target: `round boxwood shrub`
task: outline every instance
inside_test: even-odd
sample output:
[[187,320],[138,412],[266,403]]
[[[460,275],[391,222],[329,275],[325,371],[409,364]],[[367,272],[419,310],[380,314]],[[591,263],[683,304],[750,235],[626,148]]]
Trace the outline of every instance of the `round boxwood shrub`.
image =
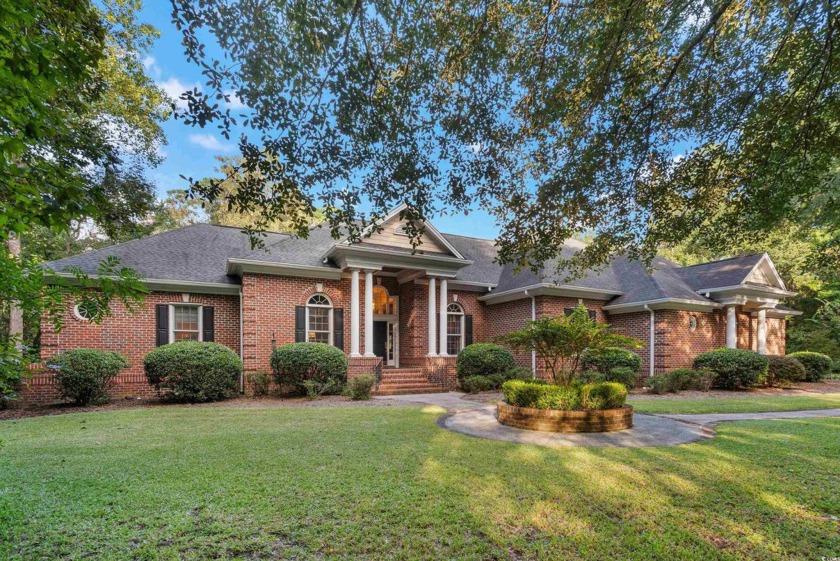
[[767,385],[783,387],[789,386],[793,382],[800,382],[806,380],[806,370],[803,364],[798,360],[790,356],[768,356],[769,366],[767,377]]
[[341,391],[347,380],[348,362],[346,357],[342,351],[335,347],[324,343],[315,343],[304,342],[284,345],[277,348],[272,352],[270,363],[275,382],[282,386],[292,386],[301,389],[314,384],[323,390],[321,393],[335,393]]
[[155,348],[144,357],[144,368],[147,379],[165,397],[176,401],[191,402],[203,402],[220,400],[230,396],[238,388],[238,380],[242,370],[242,362],[235,352],[223,345],[217,343],[190,341],[183,341]]
[[458,355],[456,366],[458,376],[460,380],[470,376],[486,376],[504,373],[515,368],[516,364],[512,352],[498,345],[487,343],[478,343],[466,346]]
[[708,369],[715,373],[713,386],[722,389],[733,389],[748,388],[763,382],[766,376],[770,361],[766,357],[752,351],[741,349],[722,348],[698,355],[693,362],[694,369]]
[[581,354],[581,367],[583,371],[596,371],[604,373],[608,373],[617,368],[627,368],[637,373],[641,368],[641,359],[639,355],[629,350],[617,347],[606,347],[597,349],[588,349]]
[[55,372],[55,376],[58,383],[60,396],[64,399],[71,400],[78,405],[99,404],[105,403],[109,400],[107,391],[111,381],[121,370],[129,366],[126,358],[115,352],[90,349],[73,349],[50,358],[47,367]]
[[804,366],[806,373],[805,380],[809,382],[820,382],[830,374],[832,367],[832,359],[828,356],[821,353],[806,351],[802,351],[789,354],[785,356],[798,360]]

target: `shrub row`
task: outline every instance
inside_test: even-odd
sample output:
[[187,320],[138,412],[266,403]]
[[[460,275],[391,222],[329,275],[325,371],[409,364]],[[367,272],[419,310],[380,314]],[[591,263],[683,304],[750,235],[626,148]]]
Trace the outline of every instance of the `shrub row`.
[[622,384],[611,382],[603,382],[592,384],[575,384],[568,386],[563,386],[550,384],[543,380],[512,380],[505,382],[502,386],[505,402],[511,405],[539,409],[564,410],[596,410],[620,408],[624,405],[627,395],[627,388]]
[[487,343],[477,343],[466,346],[457,356],[456,365],[457,374],[460,382],[471,376],[482,376],[487,377],[507,372],[516,368],[515,359],[510,351],[498,345]]
[[715,377],[715,373],[707,369],[698,369],[678,368],[649,378],[646,383],[653,393],[660,394],[689,390],[709,391]]
[[506,381],[516,379],[532,379],[532,373],[530,369],[521,367],[517,367],[506,371],[502,373],[495,373],[487,376],[481,375],[469,376],[459,381],[462,390],[468,393],[475,393],[485,391],[499,390]]
[[829,376],[833,365],[831,357],[824,354],[814,352],[802,351],[793,353],[786,356],[798,360],[803,366],[806,372],[805,381],[812,382],[819,382]]

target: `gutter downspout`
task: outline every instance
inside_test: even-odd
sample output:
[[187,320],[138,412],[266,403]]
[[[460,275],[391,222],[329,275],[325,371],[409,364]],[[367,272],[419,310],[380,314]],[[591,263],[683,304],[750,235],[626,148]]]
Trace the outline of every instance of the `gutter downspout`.
[[[531,321],[536,321],[536,309],[535,296],[530,295],[528,289],[524,291],[525,296],[530,296],[531,300]],[[536,379],[536,351],[532,347],[531,356],[531,364],[532,378]]]
[[649,307],[646,303],[643,307],[650,312],[650,324],[649,347],[649,376],[654,376],[655,368],[654,370],[655,354],[655,311]]
[[240,314],[239,323],[240,347],[239,351],[240,359],[243,360],[243,370],[240,376],[240,393],[244,395],[244,342],[243,338],[244,334],[243,301],[243,293],[242,288],[240,288],[239,295],[239,310]]

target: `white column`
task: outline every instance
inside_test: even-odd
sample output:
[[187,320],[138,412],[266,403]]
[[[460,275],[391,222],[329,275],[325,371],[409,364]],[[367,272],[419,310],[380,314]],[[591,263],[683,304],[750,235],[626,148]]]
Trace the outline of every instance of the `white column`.
[[726,332],[726,346],[729,348],[737,348],[737,326],[736,309],[734,305],[727,307]]
[[373,346],[373,271],[365,271],[365,357],[374,357]]
[[350,355],[356,357],[360,356],[360,321],[359,274],[359,270],[353,269],[351,272],[351,343]]
[[437,356],[436,347],[437,332],[436,313],[436,278],[430,278],[429,281],[428,306],[428,356]]
[[447,279],[441,279],[440,288],[440,301],[439,305],[440,323],[440,337],[439,356],[447,356],[447,310],[448,304],[447,283]]
[[766,310],[761,308],[758,312],[758,324],[757,328],[758,346],[758,353],[762,355],[766,355]]

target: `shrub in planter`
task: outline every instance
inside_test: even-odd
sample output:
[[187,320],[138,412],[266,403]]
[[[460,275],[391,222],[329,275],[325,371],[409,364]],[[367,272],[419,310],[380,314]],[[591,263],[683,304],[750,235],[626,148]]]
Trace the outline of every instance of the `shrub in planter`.
[[789,354],[785,356],[798,360],[804,367],[806,372],[806,376],[805,380],[809,382],[820,382],[830,374],[833,365],[830,357],[824,354],[820,353],[806,351],[802,351]]
[[461,386],[464,391],[468,393],[476,393],[493,389],[493,382],[486,376],[475,375],[467,377],[461,380]]
[[752,387],[764,381],[769,365],[767,357],[748,350],[723,348],[698,355],[695,359],[693,365],[695,369],[708,369],[715,373],[714,387],[725,389],[736,389]]
[[806,370],[803,364],[798,360],[790,356],[768,356],[769,364],[767,379],[767,385],[774,387],[786,387],[790,386],[792,382],[804,381],[806,378]]
[[620,383],[604,382],[592,384],[576,384],[567,386],[550,384],[542,380],[512,380],[505,383],[502,387],[506,403],[514,406],[541,409],[564,410],[612,409],[622,407],[626,401],[627,389]]
[[128,367],[127,360],[121,355],[114,352],[88,349],[74,349],[52,357],[49,361],[48,368],[55,371],[55,376],[58,383],[60,396],[64,399],[69,399],[78,405],[99,404],[106,403],[108,399],[107,390],[112,379],[117,376],[120,370]]
[[457,373],[460,380],[470,376],[487,376],[506,372],[517,367],[514,358],[510,351],[498,345],[487,343],[477,343],[466,346],[458,355],[456,365]]
[[269,375],[266,371],[256,371],[247,374],[248,380],[252,387],[254,396],[263,396],[267,395],[269,390],[271,379]]
[[[308,396],[311,391],[315,391],[316,395],[341,391],[347,379],[348,362],[343,352],[336,347],[322,343],[312,343],[304,342],[285,345],[276,348],[272,353],[270,362],[275,382],[282,386],[292,386],[306,390]],[[315,386],[310,383],[308,389],[304,383],[308,381],[315,382]]]
[[182,341],[155,348],[144,357],[144,367],[146,376],[150,384],[154,385],[164,396],[175,401],[194,402],[203,402],[220,400],[231,396],[238,389],[238,381],[242,371],[242,361],[231,349],[218,343],[191,341]]
[[371,392],[375,384],[375,379],[373,375],[369,374],[362,374],[350,378],[345,388],[345,394],[353,400],[369,400],[370,398]]
[[641,368],[641,359],[639,355],[634,352],[618,347],[606,347],[598,349],[588,349],[581,354],[581,368],[585,371],[591,370],[603,373],[608,373],[614,369],[619,368],[627,368],[637,373]]

